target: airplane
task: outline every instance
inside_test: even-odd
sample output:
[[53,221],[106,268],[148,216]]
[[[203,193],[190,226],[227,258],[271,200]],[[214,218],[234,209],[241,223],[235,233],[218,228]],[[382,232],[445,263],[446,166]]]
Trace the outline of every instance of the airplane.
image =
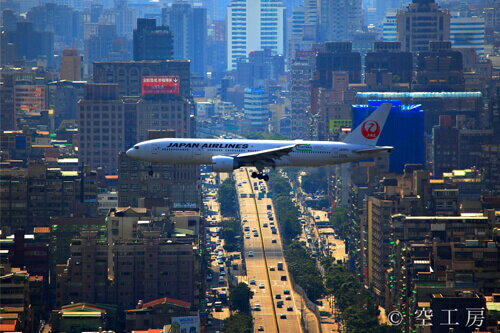
[[[391,152],[393,147],[376,145],[392,106],[390,103],[383,103],[358,126],[341,141],[268,140],[228,139],[211,139],[169,138],[150,140],[138,143],[126,152],[127,156],[136,160],[160,164],[213,165],[213,172],[230,172],[243,166],[254,166],[258,170],[252,172],[251,177],[269,181],[269,176],[263,172],[265,168],[271,168],[288,166],[307,167],[315,167],[345,163],[376,157],[386,152]],[[153,175],[152,166],[148,174]]]

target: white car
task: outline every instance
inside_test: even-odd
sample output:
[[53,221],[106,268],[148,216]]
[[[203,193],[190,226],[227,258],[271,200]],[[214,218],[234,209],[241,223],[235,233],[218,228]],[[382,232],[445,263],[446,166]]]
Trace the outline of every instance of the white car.
[[259,286],[260,289],[264,289],[265,287],[266,286],[262,283],[260,283]]
[[254,256],[253,251],[249,251],[248,254],[249,257],[253,257]]

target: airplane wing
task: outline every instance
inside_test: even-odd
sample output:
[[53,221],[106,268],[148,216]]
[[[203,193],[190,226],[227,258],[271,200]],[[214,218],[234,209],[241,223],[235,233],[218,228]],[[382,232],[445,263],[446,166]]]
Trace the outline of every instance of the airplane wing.
[[235,156],[243,165],[250,165],[273,166],[275,160],[287,155],[296,147],[301,144],[293,144],[293,145],[263,150],[258,151],[239,154]]

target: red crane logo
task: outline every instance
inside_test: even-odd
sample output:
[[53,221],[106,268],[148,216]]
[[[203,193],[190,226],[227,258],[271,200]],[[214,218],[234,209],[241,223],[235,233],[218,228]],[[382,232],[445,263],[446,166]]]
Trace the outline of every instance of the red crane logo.
[[362,124],[361,131],[362,135],[367,139],[376,139],[380,134],[380,126],[377,121],[372,120],[368,120],[370,121],[366,121]]

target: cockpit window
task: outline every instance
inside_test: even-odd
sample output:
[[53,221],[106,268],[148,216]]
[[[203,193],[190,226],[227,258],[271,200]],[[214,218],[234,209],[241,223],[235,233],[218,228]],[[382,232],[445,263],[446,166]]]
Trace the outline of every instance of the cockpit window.
[[133,147],[135,148],[133,149],[139,149],[139,146],[137,145]]

